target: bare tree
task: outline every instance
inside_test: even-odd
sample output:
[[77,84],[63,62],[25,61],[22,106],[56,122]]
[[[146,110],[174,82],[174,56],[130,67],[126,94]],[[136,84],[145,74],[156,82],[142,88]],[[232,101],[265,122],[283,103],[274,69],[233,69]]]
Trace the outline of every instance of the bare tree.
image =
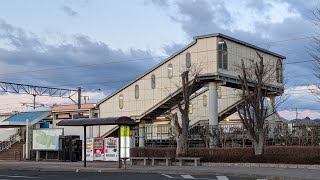
[[275,109],[272,113],[267,107],[266,102],[268,95],[268,91],[264,88],[266,84],[270,83],[274,74],[274,66],[265,63],[262,56],[258,52],[257,54],[259,59],[257,63],[252,63],[246,66],[242,58],[241,63],[241,72],[239,77],[241,84],[241,95],[245,101],[237,107],[237,110],[244,127],[248,132],[249,139],[252,141],[254,147],[254,151],[256,155],[260,155],[264,153],[265,139],[266,130],[267,131],[265,123],[268,117],[275,113]]
[[[313,13],[313,17],[310,18],[312,23],[314,24],[315,29],[313,37],[311,38],[311,42],[308,49],[308,53],[310,56],[312,60],[314,66],[313,68],[315,77],[319,79],[320,79],[320,35],[318,30],[320,29],[320,7],[318,6],[311,12]],[[319,102],[320,100],[320,86],[318,85],[311,85],[308,87],[310,92],[316,97]]]
[[197,82],[198,73],[196,72],[194,73],[193,80],[189,81],[190,71],[189,69],[185,70],[181,75],[182,85],[182,89],[183,101],[177,102],[178,107],[179,111],[181,114],[181,125],[179,122],[177,112],[173,113],[170,112],[169,117],[171,120],[173,124],[175,131],[175,136],[177,144],[176,155],[179,156],[183,156],[187,155],[188,151],[188,144],[189,122],[190,122],[189,115],[190,96],[194,91],[194,87]]

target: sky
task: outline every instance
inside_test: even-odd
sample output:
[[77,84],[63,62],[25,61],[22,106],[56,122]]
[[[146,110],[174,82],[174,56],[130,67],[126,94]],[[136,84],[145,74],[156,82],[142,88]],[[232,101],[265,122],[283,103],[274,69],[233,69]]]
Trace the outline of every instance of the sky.
[[[284,63],[285,89],[285,95],[287,99],[278,109],[279,114],[288,119],[308,117],[313,118],[320,118],[319,98],[310,93],[310,89],[316,89],[319,81],[314,75],[314,63],[308,52],[312,51],[312,38],[317,35],[318,30],[312,13],[320,2],[313,0],[306,1],[298,0],[244,0],[240,1],[228,0],[173,0],[169,1],[161,0],[112,0],[108,1],[98,0],[31,0],[26,1],[12,0],[0,2],[0,81],[55,87],[74,89],[82,87],[84,96],[89,96],[88,102],[96,102],[134,79],[192,41],[194,36],[213,33],[222,33],[280,54],[287,57]],[[33,97],[28,95],[23,95],[0,93],[0,112],[24,111],[30,109],[27,104],[32,103]],[[72,103],[69,99],[45,97],[36,97],[37,105],[47,107],[56,103]]]

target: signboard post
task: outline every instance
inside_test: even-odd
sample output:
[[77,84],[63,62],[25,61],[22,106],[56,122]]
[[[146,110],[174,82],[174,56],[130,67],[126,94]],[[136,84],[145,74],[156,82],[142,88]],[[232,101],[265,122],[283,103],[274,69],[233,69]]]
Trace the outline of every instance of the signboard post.
[[121,149],[121,158],[129,158],[130,156],[130,126],[121,126],[120,129],[120,135],[121,141],[120,145]]

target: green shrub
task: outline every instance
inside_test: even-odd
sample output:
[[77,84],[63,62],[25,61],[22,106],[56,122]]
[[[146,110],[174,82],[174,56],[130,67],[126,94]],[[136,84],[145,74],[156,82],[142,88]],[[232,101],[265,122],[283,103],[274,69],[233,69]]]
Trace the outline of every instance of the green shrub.
[[[320,147],[311,147],[281,146],[271,146],[265,148],[265,154],[258,156],[254,155],[254,151],[253,148],[190,148],[187,156],[194,157],[201,157],[201,162],[212,162],[235,163],[274,163],[297,164],[320,164]],[[175,157],[175,152],[176,148],[149,148],[131,148],[131,156],[136,157]]]

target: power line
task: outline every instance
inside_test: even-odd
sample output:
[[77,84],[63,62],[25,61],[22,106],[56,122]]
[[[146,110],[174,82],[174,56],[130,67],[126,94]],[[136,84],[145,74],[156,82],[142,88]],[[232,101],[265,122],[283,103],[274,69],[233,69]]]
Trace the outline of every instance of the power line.
[[[131,62],[144,60],[149,59],[162,58],[167,57],[169,56],[150,56],[152,57],[133,59],[129,59],[121,61],[117,61],[101,63],[91,64],[82,65],[70,66],[61,67],[53,68],[42,69],[27,71],[16,72],[6,73],[1,73],[0,75],[16,74],[23,73],[29,73],[45,71],[58,70],[70,68],[79,68],[84,67],[101,65],[108,64],[114,64],[126,62]],[[303,37],[298,37],[289,39],[274,41],[267,42],[255,44],[258,45],[268,44],[285,42],[291,41],[304,39],[313,38],[317,36],[307,36]],[[230,49],[243,48],[242,46],[238,46],[236,47],[228,47],[228,53],[235,55],[237,54],[231,53],[229,51]],[[207,52],[212,51],[216,51],[219,49],[215,49],[213,50],[200,51],[194,52],[190,52],[192,53]],[[308,61],[300,61],[302,62],[298,62],[286,63],[289,64],[293,64],[297,63],[310,62]],[[248,58],[246,57],[236,55],[243,58]]]

